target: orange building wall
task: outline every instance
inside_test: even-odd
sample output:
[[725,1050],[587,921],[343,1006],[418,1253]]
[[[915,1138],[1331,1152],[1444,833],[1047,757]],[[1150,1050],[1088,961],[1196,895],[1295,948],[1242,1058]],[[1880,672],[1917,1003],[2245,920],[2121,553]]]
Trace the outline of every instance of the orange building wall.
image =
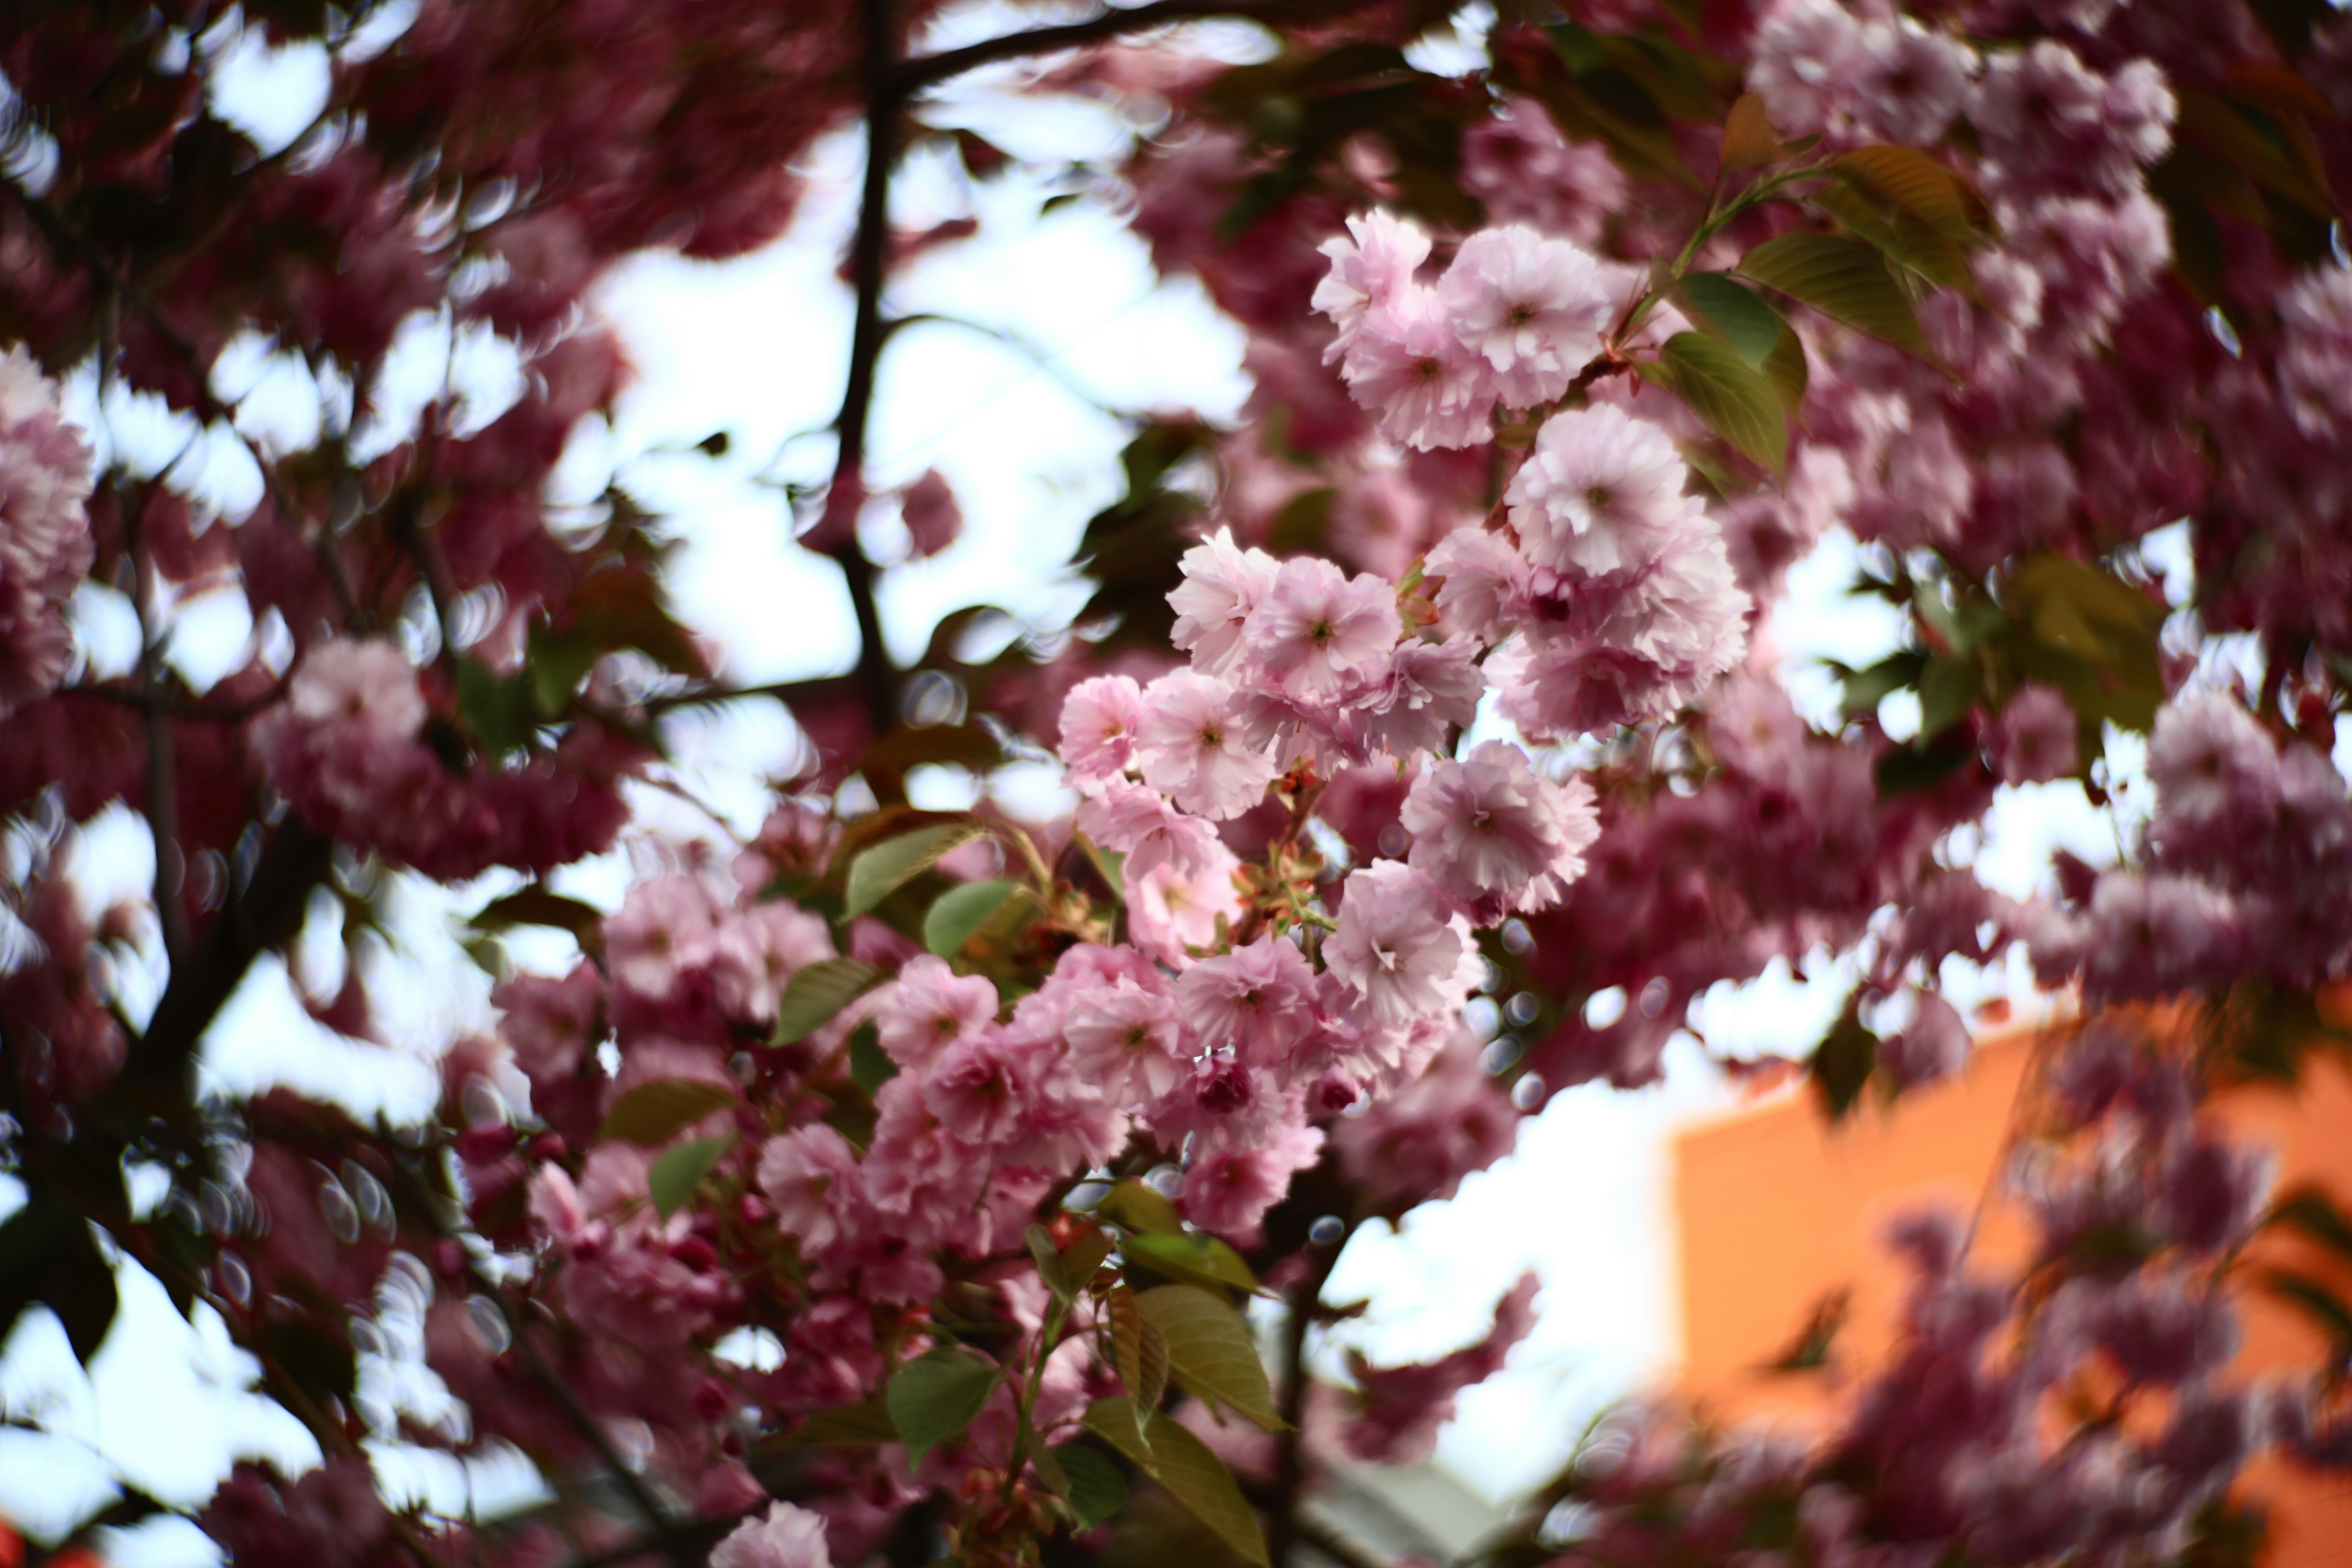
[[[2035,1055],[2035,1037],[2018,1035],[1983,1045],[1959,1081],[1903,1100],[1890,1114],[1865,1108],[1843,1129],[1828,1129],[1810,1096],[1788,1095],[1686,1132],[1677,1140],[1674,1167],[1680,1247],[1684,1388],[1718,1414],[1805,1423],[1836,1385],[1821,1375],[1777,1375],[1759,1370],[1783,1356],[1832,1291],[1849,1290],[1848,1316],[1834,1345],[1839,1364],[1871,1366],[1891,1341],[1905,1282],[1880,1244],[1885,1226],[1896,1213],[1934,1199],[1972,1211],[1992,1188],[2018,1089]],[[2233,1127],[2278,1151],[2281,1189],[2313,1182],[2352,1209],[2352,1077],[2332,1058],[2308,1070],[2300,1090],[2240,1089],[2220,1107]],[[2327,1484],[2273,1467],[2254,1473],[2248,1485],[2271,1510],[2274,1568],[2352,1568],[2352,1484]],[[2264,1296],[2241,1300],[2246,1332],[2239,1367],[2248,1373],[2315,1368],[2325,1357],[2325,1341],[2305,1321]],[[1986,1200],[1977,1242],[1979,1258],[2015,1261],[2025,1237],[2015,1212]],[[2298,1242],[2268,1235],[2253,1248],[2253,1261],[2294,1264]]]

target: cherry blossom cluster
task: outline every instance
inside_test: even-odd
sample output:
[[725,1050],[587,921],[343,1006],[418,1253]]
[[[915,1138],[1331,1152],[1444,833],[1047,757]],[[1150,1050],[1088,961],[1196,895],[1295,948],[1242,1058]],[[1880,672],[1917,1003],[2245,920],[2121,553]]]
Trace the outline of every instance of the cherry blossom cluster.
[[92,489],[91,453],[82,433],[62,417],[57,386],[22,345],[12,345],[0,359],[0,721],[54,689],[68,672],[73,644],[63,613],[66,602],[89,570],[94,554],[85,503]]
[[1600,355],[1611,316],[1629,303],[1626,277],[1574,243],[1519,224],[1482,230],[1464,240],[1437,284],[1424,284],[1415,276],[1430,256],[1431,237],[1412,222],[1377,211],[1348,221],[1350,238],[1326,241],[1331,271],[1317,288],[1313,304],[1339,329],[1324,359],[1337,364],[1352,397],[1378,416],[1383,437],[1413,448],[1462,447],[1487,440],[1496,409],[1535,409],[1562,397],[1583,368]]
[[286,700],[254,721],[252,741],[278,789],[320,827],[436,877],[464,878],[500,864],[543,871],[608,847],[627,818],[616,779],[635,766],[635,747],[587,726],[575,728],[550,751],[510,767],[487,757],[458,765],[427,735],[434,715],[416,672],[398,649],[385,641],[339,638],[314,645],[287,684]]

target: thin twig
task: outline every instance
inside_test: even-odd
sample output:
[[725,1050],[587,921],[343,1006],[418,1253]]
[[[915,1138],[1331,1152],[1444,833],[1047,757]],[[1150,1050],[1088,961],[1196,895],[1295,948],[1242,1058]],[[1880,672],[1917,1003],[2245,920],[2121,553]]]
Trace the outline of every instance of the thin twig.
[[1078,22],[1012,33],[948,51],[907,60],[894,69],[889,84],[897,94],[904,97],[980,67],[1012,58],[1058,52],[1130,33],[1186,21],[1222,18],[1271,22],[1301,19],[1363,8],[1364,0],[1277,0],[1252,5],[1231,0],[1157,0],[1151,4],[1127,9],[1112,9]]
[[851,351],[842,405],[835,424],[839,443],[835,470],[825,509],[836,536],[827,541],[829,554],[842,571],[858,627],[861,645],[856,677],[865,695],[870,729],[877,737],[895,726],[897,716],[897,676],[883,639],[875,592],[875,570],[856,536],[856,511],[864,493],[866,445],[877,363],[887,330],[881,317],[880,298],[887,268],[889,183],[898,156],[904,93],[895,83],[897,20],[893,0],[866,0],[864,6],[866,159],[853,256],[856,305]]

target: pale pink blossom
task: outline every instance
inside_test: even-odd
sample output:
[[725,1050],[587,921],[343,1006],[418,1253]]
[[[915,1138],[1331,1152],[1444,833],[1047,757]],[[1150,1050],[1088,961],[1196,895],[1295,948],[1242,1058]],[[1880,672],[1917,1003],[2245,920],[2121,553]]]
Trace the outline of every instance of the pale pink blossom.
[[2331,263],[2305,272],[2278,295],[2278,310],[2284,338],[2278,355],[2278,377],[2297,426],[2313,437],[2340,439],[2352,435],[2352,270]]
[[295,721],[312,726],[341,725],[355,745],[383,744],[414,740],[429,713],[414,668],[391,643],[372,639],[333,638],[317,645],[306,654],[288,686],[287,711]]
[[1864,59],[1860,23],[1835,0],[1780,0],[1762,19],[1754,35],[1748,85],[1761,100],[1772,127],[1783,138],[1801,138],[1833,128],[1838,93],[1846,89]]
[[1060,718],[1060,755],[1072,781],[1078,784],[1121,775],[1133,761],[1135,730],[1142,712],[1141,689],[1132,678],[1123,675],[1092,678],[1074,687],[1064,701]]
[[1169,861],[1154,866],[1138,877],[1130,860],[1125,876],[1129,940],[1151,958],[1179,971],[1194,962],[1192,950],[1204,950],[1215,945],[1218,917],[1223,916],[1230,925],[1240,921],[1244,908],[1233,879],[1240,862],[1222,843],[1212,842],[1203,852],[1203,866],[1192,871]]
[[1248,1244],[1255,1239],[1265,1214],[1287,1193],[1292,1176],[1317,1164],[1325,1140],[1321,1130],[1295,1122],[1283,1124],[1272,1138],[1255,1141],[1251,1146],[1210,1149],[1195,1159],[1185,1174],[1181,1201],[1185,1218],[1206,1230]]
[[1559,133],[1543,107],[1530,99],[1508,97],[1496,114],[1473,127],[1462,137],[1461,185],[1482,201],[1492,220],[1524,224],[1589,247],[1601,244],[1609,218],[1624,206],[1629,185],[1625,175],[1601,142],[1569,142]]
[[1193,668],[1206,675],[1223,676],[1236,668],[1244,656],[1243,631],[1247,619],[1274,582],[1279,563],[1261,550],[1236,548],[1228,530],[1222,528],[1209,539],[1187,551],[1179,562],[1183,581],[1166,596],[1177,616],[1171,635],[1175,647],[1190,652]]
[[655,1004],[666,1001],[677,994],[686,973],[706,965],[713,954],[719,910],[710,890],[698,877],[673,875],[642,882],[630,890],[620,910],[604,922],[607,970],[616,986]]
[[1282,1062],[1315,1026],[1316,973],[1295,944],[1269,932],[1231,952],[1200,961],[1177,979],[1175,989],[1178,1010],[1186,1028],[1202,1047],[1212,1052],[1230,1047],[1248,1063],[1271,1065]]
[[1447,743],[1450,733],[1473,722],[1486,683],[1476,660],[1480,647],[1471,637],[1458,636],[1441,642],[1408,640],[1395,648],[1381,684],[1362,701],[1360,725],[1367,749],[1402,760],[1420,751],[1439,749]]
[[709,1552],[709,1568],[831,1568],[824,1517],[788,1502],[772,1502],[763,1516],[750,1519],[722,1539]]
[[1438,760],[1418,779],[1402,806],[1402,824],[1415,837],[1409,862],[1460,901],[1483,923],[1508,912],[1530,913],[1552,906],[1584,868],[1583,854],[1599,834],[1591,788],[1579,776],[1563,787],[1536,773],[1518,746],[1490,740],[1459,761]]
[[1272,586],[1247,621],[1244,637],[1249,653],[1293,699],[1328,702],[1364,685],[1381,669],[1402,630],[1391,584],[1365,574],[1350,579],[1328,561],[1304,556],[1283,563]]
[[1528,226],[1513,225],[1476,232],[1463,243],[1439,287],[1449,326],[1466,349],[1482,356],[1493,371],[1496,394],[1506,405],[1528,409],[1560,397],[1578,371],[1601,353],[1602,331],[1613,306],[1607,279],[1592,256],[1570,241],[1546,237]]
[[1165,793],[1180,810],[1219,820],[1242,815],[1258,801],[1276,773],[1271,757],[1248,743],[1245,720],[1233,688],[1192,671],[1176,671],[1155,681],[1143,691],[1144,717],[1138,728],[1139,753],[1145,783]]
[[1510,520],[1530,561],[1555,570],[1603,574],[1643,565],[1658,557],[1667,531],[1684,515],[1688,470],[1665,432],[1646,421],[1635,420],[1612,405],[1598,404],[1556,416],[1544,424],[1528,459],[1505,491]]
[[1444,319],[1433,290],[1414,289],[1392,308],[1367,315],[1341,359],[1341,375],[1356,403],[1375,414],[1381,433],[1386,439],[1421,450],[1460,447],[1485,442],[1491,435],[1491,413],[1496,395],[1491,369],[1483,357],[1465,347]]
[[993,1028],[959,1038],[938,1058],[924,1087],[924,1103],[948,1132],[978,1150],[1010,1142],[1023,1128],[1045,1067],[1039,1045]]
[[1000,1002],[993,984],[983,975],[958,976],[942,959],[926,953],[907,963],[875,1018],[880,1048],[891,1060],[908,1070],[928,1071],[950,1047],[987,1028],[996,1017]]
[[1125,855],[1125,876],[1131,880],[1161,867],[1170,866],[1184,878],[1208,875],[1219,863],[1220,844],[1213,825],[1206,819],[1181,812],[1160,793],[1116,778],[1097,785],[1080,799],[1074,814],[1075,826],[1098,847]]
[[822,1123],[813,1123],[774,1137],[761,1150],[756,1171],[760,1189],[773,1210],[779,1230],[798,1239],[802,1257],[808,1259],[830,1248],[841,1236],[842,1220],[863,1188],[854,1152],[839,1132]]
[[2044,782],[2074,773],[2078,763],[2079,721],[2064,695],[2048,685],[2033,682],[2021,686],[2004,705],[1993,727],[1991,750],[2003,783],[2013,785]]
[[63,418],[58,388],[25,348],[16,345],[0,356],[0,719],[54,690],[68,671],[74,641],[64,614],[66,604],[92,564],[95,550],[85,504],[94,487],[90,450],[81,430]]
[[1460,933],[1448,922],[1446,900],[1428,878],[1401,863],[1382,860],[1349,873],[1338,924],[1323,946],[1328,972],[1349,987],[1377,1023],[1396,1028],[1443,1007],[1465,947]]
[[1487,644],[1502,641],[1513,629],[1513,608],[1525,591],[1528,569],[1526,559],[1501,534],[1476,528],[1462,528],[1446,536],[1427,554],[1423,570],[1429,579],[1443,579],[1433,600],[1450,626]]
[[1123,980],[1112,985],[1080,993],[1071,998],[1063,1034],[1069,1049],[1068,1067],[1081,1080],[1093,1084],[1104,1097],[1116,1100],[1129,1089],[1153,1100],[1166,1095],[1190,1074],[1192,1053],[1186,1049],[1173,999]]
[[1415,273],[1430,254],[1430,238],[1417,225],[1378,209],[1346,219],[1349,237],[1327,239],[1318,248],[1330,260],[1329,273],[1317,284],[1311,301],[1313,308],[1331,319],[1340,331],[1327,362],[1350,343],[1368,312],[1388,310],[1412,283]]
[[1906,17],[1895,22],[1874,21],[1861,27],[1852,79],[1837,84],[1849,97],[1850,109],[1864,135],[1924,147],[1940,141],[1964,102],[1979,61],[1972,50],[1944,30],[1931,30]]

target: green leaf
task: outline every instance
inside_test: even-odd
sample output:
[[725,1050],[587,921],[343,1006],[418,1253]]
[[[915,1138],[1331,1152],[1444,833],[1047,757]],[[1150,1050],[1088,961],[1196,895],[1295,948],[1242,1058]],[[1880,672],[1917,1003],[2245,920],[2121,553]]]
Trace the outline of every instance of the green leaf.
[[877,1395],[857,1404],[823,1411],[807,1417],[789,1433],[772,1440],[772,1446],[783,1447],[820,1446],[874,1446],[899,1440],[885,1397]]
[[1809,364],[1803,342],[1795,331],[1784,325],[1783,331],[1760,369],[1784,410],[1791,417],[1799,417],[1809,388]]
[[736,1094],[725,1086],[699,1079],[667,1079],[641,1083],[622,1095],[606,1116],[599,1133],[599,1139],[625,1141],[649,1147],[662,1144],[693,1123],[739,1102]]
[[1257,1289],[1256,1279],[1242,1258],[1219,1238],[1198,1234],[1131,1234],[1121,1242],[1120,1250],[1130,1268],[1147,1271],[1180,1282],[1252,1292]]
[[1108,1291],[1103,1302],[1113,1352],[1112,1361],[1134,1409],[1140,1413],[1155,1409],[1165,1392],[1170,1369],[1166,1339],[1155,1324],[1144,1315],[1133,1289],[1122,1280]]
[[1189,1430],[1160,1413],[1151,1412],[1139,1434],[1134,1409],[1124,1397],[1096,1401],[1085,1417],[1086,1426],[1160,1483],[1180,1503],[1249,1562],[1265,1568],[1270,1560],[1258,1520],[1225,1464]]
[[1258,1350],[1242,1314],[1220,1296],[1190,1285],[1172,1284],[1143,1291],[1137,1300],[1145,1316],[1159,1328],[1165,1341],[1170,1373],[1182,1389],[1199,1398],[1221,1400],[1269,1432],[1288,1429],[1278,1414]]
[[1914,149],[1891,144],[1861,148],[1832,161],[1828,171],[1875,202],[1909,215],[1962,245],[1977,243],[1990,237],[1992,224],[1989,206],[1974,188],[1951,171]]
[[666,1152],[650,1165],[647,1180],[649,1196],[665,1221],[687,1202],[714,1164],[737,1142],[734,1133],[730,1132],[692,1140]]
[[2295,1270],[2273,1268],[2263,1273],[2263,1287],[2280,1299],[2302,1310],[2330,1339],[2338,1360],[2352,1354],[2352,1310],[2335,1290],[2321,1281]]
[[972,934],[1012,897],[1025,896],[1025,890],[1011,880],[998,879],[961,884],[945,892],[933,903],[923,922],[924,945],[935,955],[950,958],[961,952]]
[[1785,468],[1788,436],[1780,396],[1759,371],[1750,367],[1732,348],[1699,332],[1682,332],[1666,341],[1656,366],[1664,383],[1713,429],[1742,454],[1779,476]]
[[1927,667],[1927,657],[1920,652],[1907,650],[1897,652],[1860,671],[1829,660],[1830,668],[1840,677],[1843,689],[1843,710],[1850,716],[1859,717],[1875,714],[1885,697],[1919,682]]
[[1063,1268],[1059,1252],[1045,1226],[1034,1224],[1026,1227],[1024,1239],[1038,1268],[1041,1279],[1057,1299],[1068,1300],[1076,1293]]
[[847,1050],[847,1063],[852,1081],[870,1098],[877,1094],[881,1086],[898,1074],[899,1068],[879,1047],[877,1032],[870,1020],[859,1025],[852,1033]]
[[1975,282],[1966,247],[1958,241],[1907,212],[1877,205],[1867,195],[1849,186],[1829,184],[1813,194],[1812,202],[1832,216],[1853,237],[1877,248],[1885,257],[1939,287],[1972,293]]
[[2288,1227],[2347,1261],[2352,1261],[2352,1223],[2326,1193],[2315,1186],[2306,1184],[2294,1188],[2276,1200],[2265,1224]]
[[910,1469],[917,1467],[934,1446],[957,1437],[984,1405],[1002,1372],[995,1363],[963,1346],[943,1342],[901,1368],[890,1380],[886,1392],[887,1411],[898,1439],[908,1447]]
[[1960,722],[1976,705],[1982,689],[1983,668],[1978,660],[1964,656],[1940,655],[1930,658],[1918,681],[1921,708],[1920,735],[1932,739]]
[[829,1023],[843,1008],[888,978],[884,971],[856,958],[839,957],[808,964],[793,974],[778,1004],[776,1023],[770,1044],[779,1047],[796,1043]]
[[1721,273],[1702,272],[1686,275],[1675,288],[1675,303],[1694,326],[1726,343],[1752,369],[1762,370],[1787,331],[1776,311],[1755,293]]
[[520,925],[541,926],[566,931],[576,938],[583,951],[593,952],[601,945],[602,910],[583,901],[552,892],[542,885],[534,885],[490,901],[473,916],[469,923],[478,931],[494,931]]
[[1118,1512],[1129,1500],[1126,1481],[1114,1461],[1086,1443],[1072,1441],[1058,1446],[1052,1450],[1066,1484],[1060,1493],[1069,1505],[1079,1531],[1088,1531]]
[[1754,280],[1816,310],[1830,318],[1925,360],[1932,359],[1911,306],[1877,252],[1858,241],[1806,234],[1791,234],[1764,242],[1748,253],[1737,269]]
[[980,822],[968,820],[923,826],[878,843],[862,852],[850,866],[845,888],[845,914],[852,919],[871,910],[889,894],[938,862],[941,858],[985,830]]
[[478,659],[460,658],[457,662],[457,689],[458,710],[469,730],[493,756],[502,756],[526,748],[537,731],[539,717],[532,680],[527,670],[510,678],[501,678]]
[[1843,1121],[1853,1109],[1877,1066],[1879,1038],[1859,1020],[1859,996],[1851,997],[1808,1063],[1813,1085],[1832,1124]]
[[1182,1223],[1172,1201],[1139,1181],[1131,1180],[1118,1183],[1093,1211],[1097,1218],[1118,1225],[1130,1232],[1152,1234],[1181,1234]]
[[1725,121],[1718,165],[1727,172],[1766,166],[1782,157],[1782,149],[1759,96],[1751,92],[1743,94],[1733,104]]

